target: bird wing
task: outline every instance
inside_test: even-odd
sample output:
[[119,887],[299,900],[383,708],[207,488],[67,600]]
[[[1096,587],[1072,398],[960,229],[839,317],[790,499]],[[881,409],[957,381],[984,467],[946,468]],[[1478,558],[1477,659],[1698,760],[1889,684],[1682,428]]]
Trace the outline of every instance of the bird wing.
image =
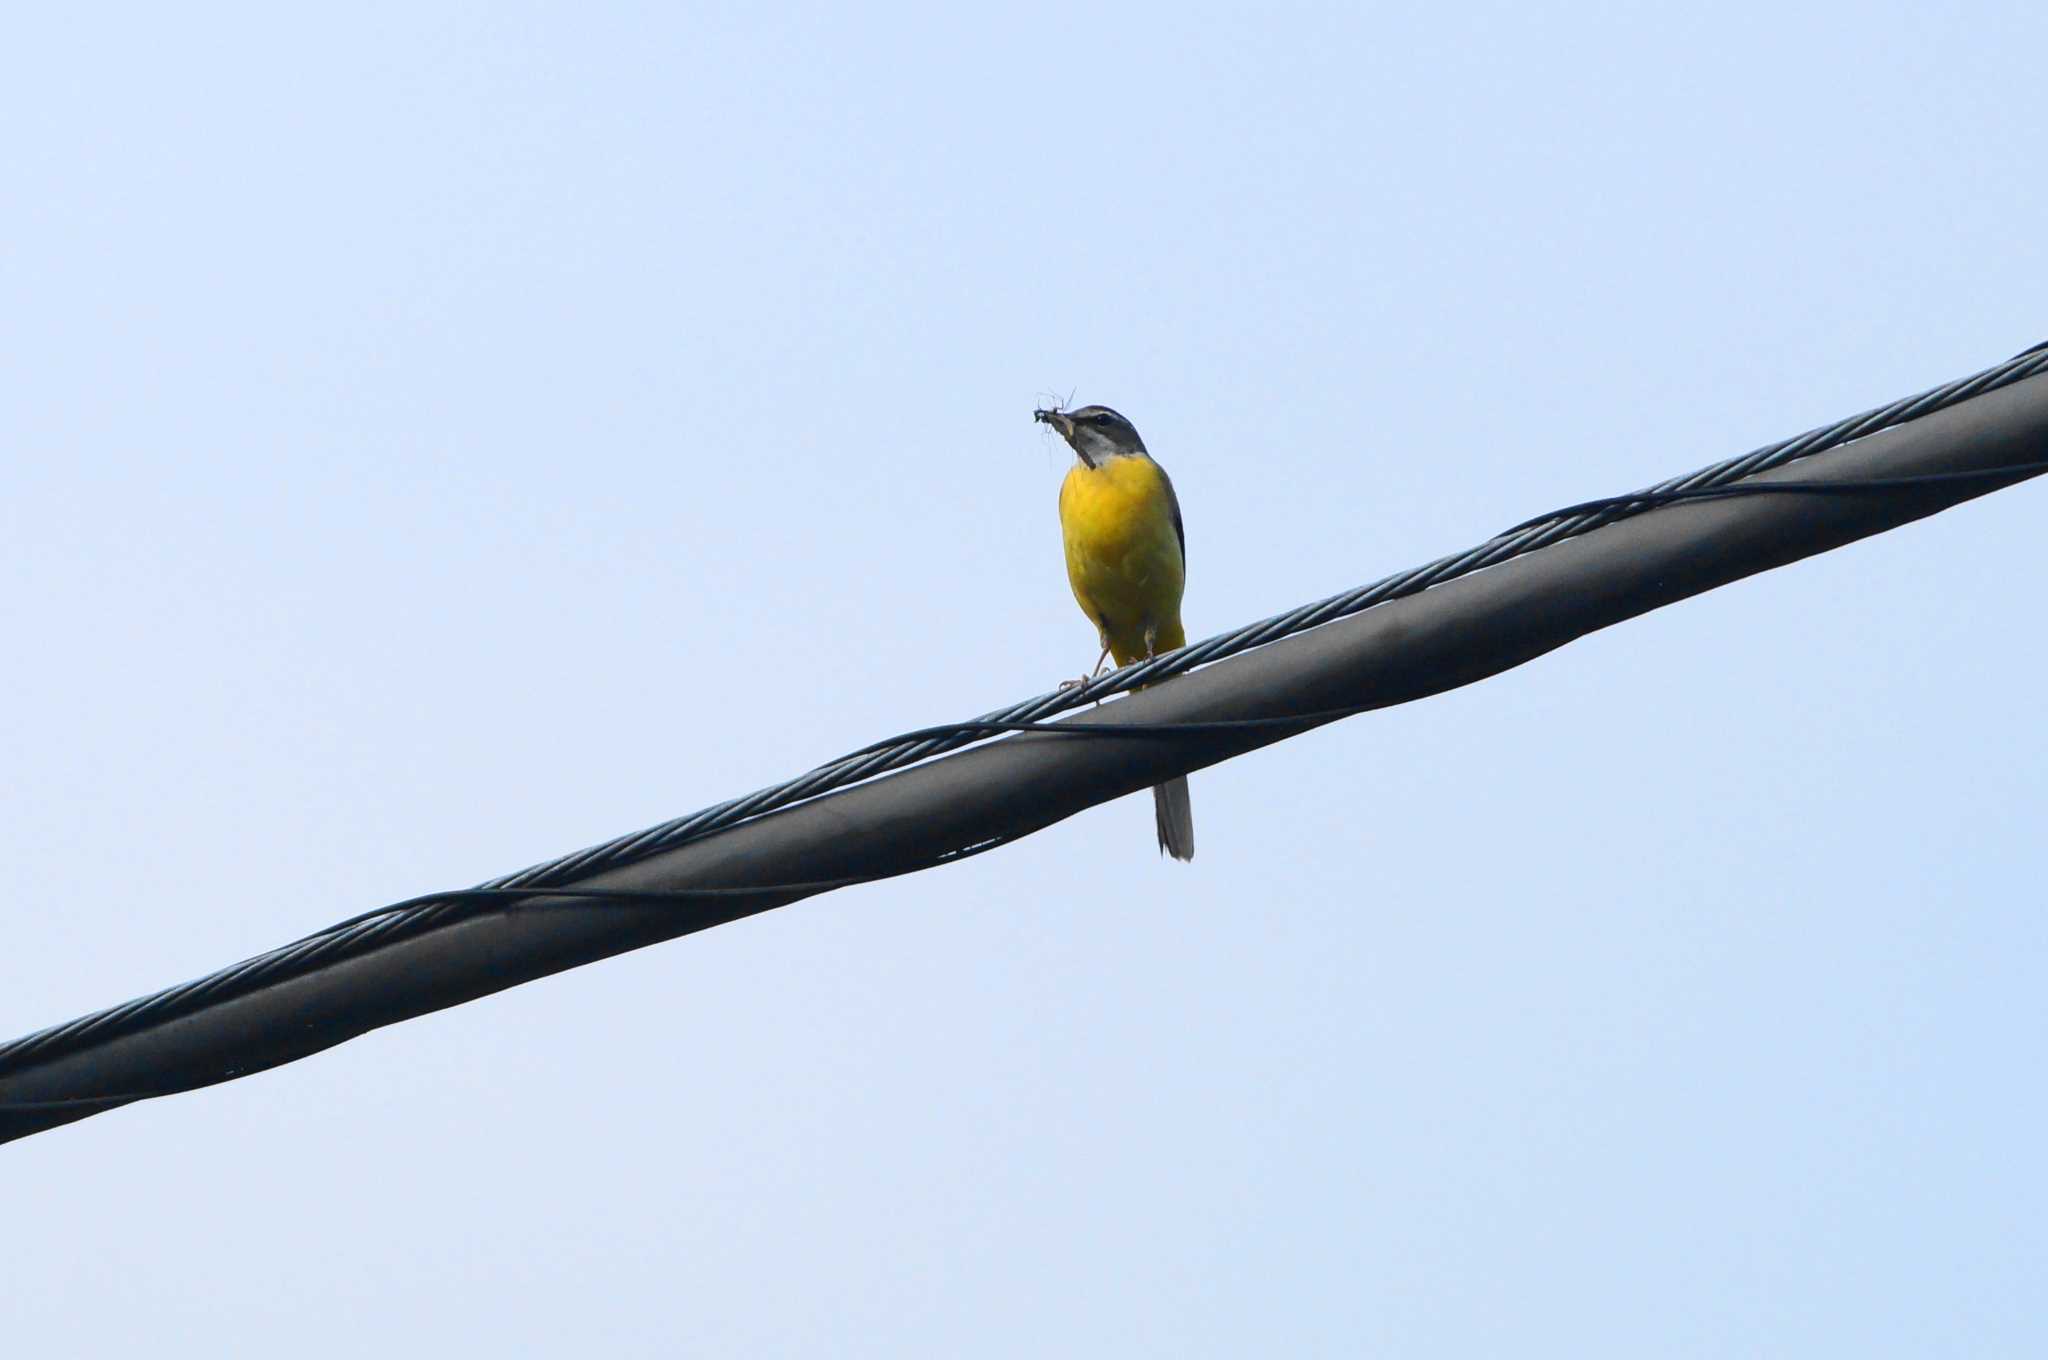
[[1160,476],[1166,491],[1172,522],[1183,558],[1183,570],[1186,563],[1185,535],[1182,515],[1172,483],[1164,469],[1160,468]]

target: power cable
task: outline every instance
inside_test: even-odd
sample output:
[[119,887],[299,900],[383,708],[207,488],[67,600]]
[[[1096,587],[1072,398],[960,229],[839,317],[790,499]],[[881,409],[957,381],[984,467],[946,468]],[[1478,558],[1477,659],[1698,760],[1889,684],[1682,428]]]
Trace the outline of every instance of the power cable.
[[[0,1077],[57,1062],[120,1037],[144,1034],[209,1007],[327,970],[456,921],[480,907],[555,898],[638,906],[698,903],[722,896],[740,899],[739,915],[808,894],[906,872],[964,856],[959,845],[900,861],[887,871],[837,878],[615,894],[574,884],[594,874],[626,867],[835,790],[998,734],[1023,733],[1194,743],[1226,733],[1306,728],[1384,704],[1384,699],[1354,706],[1320,707],[1282,716],[1146,725],[1047,724],[1044,718],[1302,633],[1679,501],[1762,495],[1929,498],[1958,483],[1997,484],[2048,470],[2048,461],[2019,461],[1918,475],[1812,482],[1736,482],[1950,408],[2048,370],[2048,350],[2036,349],[1973,376],[1631,494],[1582,503],[1521,524],[1472,549],[1130,667],[969,721],[928,728],[870,745],[789,781],[466,890],[433,894],[369,912],[205,977],[0,1045]],[[980,852],[1013,837],[995,834],[969,843],[966,853]],[[98,1104],[165,1093],[153,1089],[91,1099]],[[48,1103],[0,1100],[0,1112]]]

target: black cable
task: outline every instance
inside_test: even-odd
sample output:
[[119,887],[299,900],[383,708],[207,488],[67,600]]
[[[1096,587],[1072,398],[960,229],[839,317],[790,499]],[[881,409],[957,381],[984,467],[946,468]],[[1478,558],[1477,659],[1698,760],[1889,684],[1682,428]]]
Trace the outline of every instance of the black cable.
[[[941,725],[866,747],[789,781],[466,890],[426,896],[377,909],[200,979],[0,1044],[0,1074],[69,1056],[117,1035],[146,1031],[219,1002],[302,976],[434,928],[487,901],[576,896],[598,903],[597,890],[571,891],[568,885],[595,872],[636,862],[794,804],[999,733],[1168,738],[1246,729],[1310,726],[1365,710],[1360,708],[1208,723],[1111,726],[1044,722],[1048,716],[1107,698],[1419,592],[1674,501],[1754,494],[1856,494],[2015,477],[2043,469],[2041,463],[1864,483],[1737,483],[1740,479],[1924,416],[2048,371],[2048,346],[1968,377],[1635,493],[1553,512],[1470,549],[1383,580],[974,720]],[[773,895],[776,884],[745,888],[678,890],[641,901],[703,901],[734,894]],[[781,885],[786,892],[820,891],[861,880]],[[933,858],[935,864],[1002,843],[994,840]]]
[[1960,483],[1985,482],[2048,473],[2048,460],[1987,468],[1895,478],[1832,482],[1745,482],[1719,486],[1655,490],[1585,501],[1525,520],[1503,531],[1501,537],[1577,516],[1619,510],[1647,509],[1692,500],[1712,500],[1770,494],[1846,495],[1909,490]]
[[[742,897],[805,896],[884,880],[978,856],[1008,843],[1011,837],[996,836],[958,851],[884,873],[818,880],[729,887],[697,887],[674,889],[627,889],[562,887],[470,888],[426,894],[361,913],[287,945],[286,949],[388,914],[432,903],[514,906],[537,899],[577,899],[601,906],[677,905]],[[0,1100],[0,1111],[24,1111],[115,1106],[184,1093],[216,1082],[198,1082],[157,1090],[44,1101]],[[229,1073],[218,1080],[232,1079]]]

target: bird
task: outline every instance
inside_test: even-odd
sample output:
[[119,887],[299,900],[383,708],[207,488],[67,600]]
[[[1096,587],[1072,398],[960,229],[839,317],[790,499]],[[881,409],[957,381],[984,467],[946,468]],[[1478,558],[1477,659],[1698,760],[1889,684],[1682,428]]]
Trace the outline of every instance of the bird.
[[[1102,649],[1093,674],[1099,674],[1108,657],[1120,667],[1186,645],[1180,610],[1185,582],[1185,535],[1180,508],[1170,478],[1149,452],[1131,421],[1108,406],[1090,405],[1075,409],[1040,408],[1033,419],[1052,426],[1072,448],[1077,459],[1062,483],[1058,501],[1068,579],[1081,610],[1096,627]],[[1179,861],[1191,860],[1195,851],[1188,780],[1179,776],[1153,789],[1160,851]]]

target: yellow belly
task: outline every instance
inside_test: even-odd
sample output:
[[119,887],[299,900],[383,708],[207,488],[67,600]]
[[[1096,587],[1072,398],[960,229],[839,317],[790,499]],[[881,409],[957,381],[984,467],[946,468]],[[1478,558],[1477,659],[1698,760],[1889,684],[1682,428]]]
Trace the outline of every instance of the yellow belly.
[[1162,470],[1147,457],[1116,457],[1093,468],[1076,463],[1063,482],[1059,502],[1068,575],[1076,600],[1101,633],[1119,665],[1146,657],[1148,632],[1153,650],[1160,653],[1185,644],[1179,609],[1185,580],[1182,546],[1174,527],[1171,492]]

